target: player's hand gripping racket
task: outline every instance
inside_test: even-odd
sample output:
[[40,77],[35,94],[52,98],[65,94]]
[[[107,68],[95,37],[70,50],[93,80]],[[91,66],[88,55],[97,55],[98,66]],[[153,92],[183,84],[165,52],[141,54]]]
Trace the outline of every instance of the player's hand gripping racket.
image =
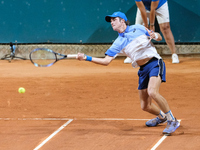
[[66,55],[54,52],[54,51],[49,49],[43,48],[36,48],[38,49],[34,49],[29,55],[29,57],[32,63],[37,67],[48,67],[52,65],[58,61],[66,58],[76,58],[77,54],[70,54]]

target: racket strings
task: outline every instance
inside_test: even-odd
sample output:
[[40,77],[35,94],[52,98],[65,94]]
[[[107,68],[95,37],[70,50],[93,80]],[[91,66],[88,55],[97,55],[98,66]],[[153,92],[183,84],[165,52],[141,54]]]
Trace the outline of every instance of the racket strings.
[[44,50],[39,50],[35,51],[31,53],[31,58],[32,62],[40,66],[45,66],[55,63],[57,59],[56,55],[54,53]]

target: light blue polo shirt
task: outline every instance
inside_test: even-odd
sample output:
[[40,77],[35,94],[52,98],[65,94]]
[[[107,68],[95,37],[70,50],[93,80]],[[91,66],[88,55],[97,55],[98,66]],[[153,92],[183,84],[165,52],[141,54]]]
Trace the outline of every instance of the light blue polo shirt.
[[150,36],[147,31],[143,25],[138,24],[136,25],[127,26],[126,30],[122,33],[117,33],[119,34],[117,38],[111,46],[106,52],[105,55],[107,55],[113,57],[117,54],[121,52],[121,50],[125,47],[133,40],[140,36],[146,34],[144,35]]
[[151,2],[159,1],[158,6],[156,9],[160,8],[163,4],[167,2],[167,0],[134,0],[137,2],[141,2],[142,1],[146,9],[150,11],[151,6]]

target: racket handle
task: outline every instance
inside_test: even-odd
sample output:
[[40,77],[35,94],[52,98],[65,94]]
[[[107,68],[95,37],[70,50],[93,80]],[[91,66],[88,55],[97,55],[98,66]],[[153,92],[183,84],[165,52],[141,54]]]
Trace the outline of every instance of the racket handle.
[[67,58],[76,58],[77,56],[77,54],[69,54],[68,53]]

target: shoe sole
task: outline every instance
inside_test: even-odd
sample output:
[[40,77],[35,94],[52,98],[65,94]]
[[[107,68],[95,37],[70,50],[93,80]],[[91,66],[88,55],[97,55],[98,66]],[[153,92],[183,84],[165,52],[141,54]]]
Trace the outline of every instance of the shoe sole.
[[124,63],[125,63],[133,63],[129,61],[129,62],[128,61],[124,61]]
[[171,62],[174,64],[178,64],[180,62]]
[[152,126],[145,124],[147,127],[154,127],[158,126],[159,124],[163,124],[167,122],[167,120],[163,122],[156,125],[156,126]]

